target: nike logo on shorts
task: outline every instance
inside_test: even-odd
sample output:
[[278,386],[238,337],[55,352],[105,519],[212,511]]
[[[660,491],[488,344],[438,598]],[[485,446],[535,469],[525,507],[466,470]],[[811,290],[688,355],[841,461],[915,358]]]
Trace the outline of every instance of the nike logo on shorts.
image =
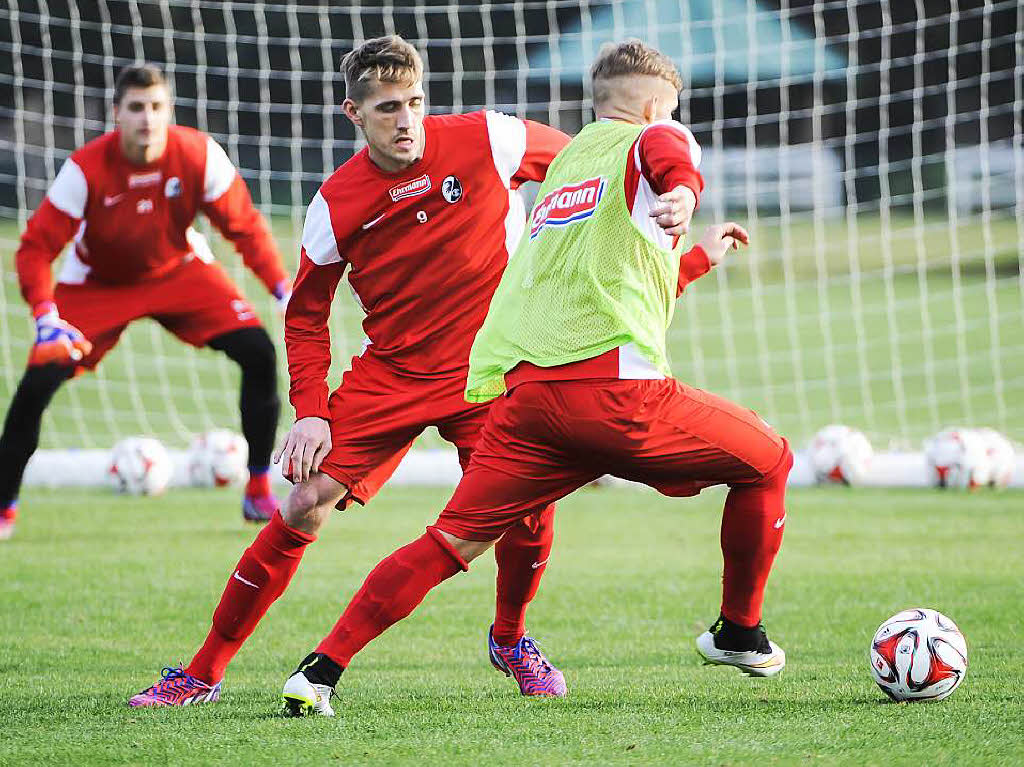
[[246,585],[251,587],[255,589],[259,589],[259,586],[253,582],[250,581],[241,576],[237,568],[232,577]]
[[787,516],[784,514],[782,517],[775,521],[773,527],[776,529],[780,529],[783,525]]
[[545,560],[539,562],[535,562],[531,564],[532,569],[537,569],[546,564],[548,560],[549,559],[545,559]]

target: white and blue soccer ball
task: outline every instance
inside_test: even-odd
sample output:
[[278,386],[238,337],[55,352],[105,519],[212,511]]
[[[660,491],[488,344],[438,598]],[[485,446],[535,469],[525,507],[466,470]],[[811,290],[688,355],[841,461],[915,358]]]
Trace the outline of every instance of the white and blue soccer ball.
[[158,440],[148,437],[130,437],[122,440],[115,444],[111,452],[108,479],[117,491],[128,494],[152,496],[161,494],[168,486],[172,473],[172,462],[165,447]]
[[817,482],[825,484],[834,483],[853,485],[863,484],[871,467],[874,453],[870,442],[862,432],[845,425],[834,424],[825,427],[818,432],[812,440],[807,454]]
[[925,442],[924,453],[928,485],[937,487],[974,489],[988,484],[991,476],[991,467],[985,443],[976,430],[967,428],[949,428],[940,432]]
[[924,608],[912,608],[896,614],[881,624],[873,636],[869,653],[872,677],[885,694],[897,702],[921,702],[942,700],[952,694],[965,678],[968,662],[967,644],[963,635],[952,620],[936,610]]
[[981,428],[976,430],[983,444],[987,456],[989,473],[988,484],[996,488],[1005,488],[1012,482],[1016,469],[1017,461],[1015,447],[1002,433],[990,428]]
[[238,483],[244,480],[247,474],[248,448],[245,439],[240,435],[226,429],[215,429],[196,436],[190,446],[187,459],[190,482],[195,486],[204,487],[222,487]]

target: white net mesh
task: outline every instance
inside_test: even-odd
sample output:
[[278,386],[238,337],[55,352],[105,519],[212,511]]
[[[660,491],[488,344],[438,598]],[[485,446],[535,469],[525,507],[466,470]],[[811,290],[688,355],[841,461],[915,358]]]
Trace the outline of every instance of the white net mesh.
[[[384,33],[400,32],[425,53],[429,107],[436,113],[494,107],[574,132],[592,117],[586,70],[602,42],[637,35],[672,55],[685,75],[680,114],[703,146],[706,187],[697,226],[728,216],[750,226],[755,246],[686,292],[670,339],[676,376],[749,405],[798,442],[829,421],[863,428],[874,440],[912,443],[949,422],[990,425],[1024,439],[1024,282],[1020,269],[1024,254],[1024,12],[1015,0],[984,2],[756,2],[752,0],[561,0],[485,3],[373,2],[347,7],[255,2],[117,0],[88,4],[54,0],[13,0],[0,9],[0,244],[6,266],[0,286],[0,400],[7,402],[22,372],[32,330],[17,287],[12,258],[21,229],[70,150],[110,128],[109,93],[118,68],[143,59],[163,65],[176,93],[176,121],[210,132],[225,148],[271,221],[286,262],[293,266],[304,207],[323,178],[358,147],[358,138],[337,107],[344,95],[336,63],[353,42]],[[237,372],[216,353],[187,349],[150,321],[132,328],[95,375],[82,377],[60,391],[44,422],[43,446],[109,446],[118,436],[147,432],[178,446],[199,429],[236,424]],[[332,319],[336,375],[360,345],[359,309],[341,290]],[[217,248],[222,261],[258,305],[275,339],[282,331],[263,290],[224,247]]]

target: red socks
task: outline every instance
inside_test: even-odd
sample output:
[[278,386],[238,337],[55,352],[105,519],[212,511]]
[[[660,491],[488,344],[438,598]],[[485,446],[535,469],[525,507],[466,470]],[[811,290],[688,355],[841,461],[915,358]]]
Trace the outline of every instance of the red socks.
[[379,563],[368,576],[331,631],[316,648],[316,652],[324,653],[342,667],[347,667],[352,657],[369,642],[395,623],[410,614],[432,588],[459,572],[468,569],[468,565],[435,527],[428,527],[426,533],[418,539],[394,552]]
[[523,635],[526,609],[536,593],[552,547],[554,514],[555,505],[551,504],[536,514],[526,517],[507,531],[495,546],[495,556],[498,566],[496,608],[493,635],[495,642],[502,646],[514,646]]
[[258,470],[250,469],[250,476],[246,486],[245,493],[245,497],[264,497],[271,494],[271,490],[269,470],[267,469]]
[[786,481],[794,459],[788,447],[780,463],[757,484],[732,486],[728,494],[723,514],[721,530],[721,544],[724,561],[722,614],[729,620],[747,628],[760,623],[765,584],[782,540],[786,512],[784,504]]
[[273,603],[283,592],[294,575],[307,545],[315,540],[315,536],[288,526],[278,511],[260,532],[250,547],[244,552],[227,584],[213,618],[213,625],[204,644],[185,671],[205,682],[215,684],[223,678],[226,667]]

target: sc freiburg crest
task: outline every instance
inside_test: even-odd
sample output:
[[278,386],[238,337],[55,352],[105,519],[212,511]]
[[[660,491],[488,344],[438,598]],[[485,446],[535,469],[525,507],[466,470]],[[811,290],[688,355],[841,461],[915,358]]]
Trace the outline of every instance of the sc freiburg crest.
[[463,194],[463,190],[460,182],[457,177],[453,175],[449,175],[443,181],[441,191],[443,197],[448,203],[453,204],[460,201]]

